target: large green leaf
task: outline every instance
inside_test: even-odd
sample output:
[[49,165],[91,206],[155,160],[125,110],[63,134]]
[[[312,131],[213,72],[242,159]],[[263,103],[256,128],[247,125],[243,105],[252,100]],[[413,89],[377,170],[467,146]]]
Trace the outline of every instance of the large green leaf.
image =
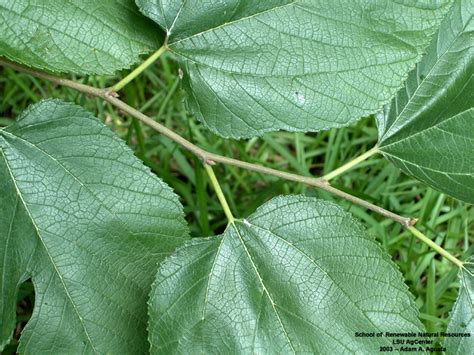
[[[453,307],[453,310],[450,315],[450,321],[447,329],[447,333],[451,333],[451,336],[446,337],[444,345],[446,349],[446,354],[451,355],[451,354],[462,355],[473,353],[474,347],[474,257],[471,257],[465,264],[465,269],[460,271],[460,276],[461,282],[458,297]],[[463,334],[463,336],[453,336],[456,334]]]
[[474,0],[457,0],[452,9],[443,22],[438,33],[429,49],[427,54],[409,77],[405,89],[400,92],[383,114],[378,115],[380,149],[386,157],[405,172],[441,191],[467,202],[474,203],[474,72]]
[[178,56],[182,63],[184,88],[188,93],[189,109],[213,131],[225,137],[250,137],[277,130],[312,131],[344,126],[360,117],[377,111],[393,97],[427,45],[452,1],[415,0],[411,1],[371,0],[268,0],[264,1],[244,0],[209,1],[151,0],[136,0],[142,12],[155,21],[168,32],[168,48]]
[[147,317],[146,306],[148,293],[159,262],[186,239],[187,233],[181,205],[177,197],[166,184],[154,176],[109,129],[80,107],[58,101],[44,101],[28,109],[12,126],[0,131],[0,279],[1,287],[0,306],[1,332],[0,345],[4,346],[14,328],[16,300],[19,285],[27,278],[32,278],[36,293],[34,312],[21,337],[20,352],[28,354],[100,353],[137,354],[147,351],[146,322]]
[[388,256],[358,222],[334,203],[302,196],[277,197],[261,207],[250,217],[229,226],[222,236],[205,239],[194,239],[181,248],[161,265],[151,294],[149,331],[152,353],[203,353],[272,353],[276,354],[303,353],[338,354],[356,352],[370,354],[379,352],[379,346],[391,344],[390,338],[355,337],[355,332],[391,331],[395,332],[422,331],[422,327],[417,318],[417,310],[398,271]]
[[0,55],[29,66],[60,72],[70,72],[80,74],[110,74],[122,68],[127,68],[139,60],[139,55],[159,48],[162,36],[158,27],[139,13],[133,0],[70,0],[66,1],[50,0],[0,0]]

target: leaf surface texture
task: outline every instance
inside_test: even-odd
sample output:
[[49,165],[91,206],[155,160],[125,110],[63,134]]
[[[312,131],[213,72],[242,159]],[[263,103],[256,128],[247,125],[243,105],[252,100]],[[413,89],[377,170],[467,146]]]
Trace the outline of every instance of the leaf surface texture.
[[474,203],[474,43],[474,0],[457,0],[443,22],[426,55],[409,77],[406,85],[382,114],[377,117],[379,128],[379,148],[387,158],[406,173],[443,192],[467,202]]
[[139,14],[133,0],[69,0],[65,1],[51,0],[0,0],[0,55],[25,65],[55,72],[69,72],[79,74],[111,74],[120,69],[129,67],[139,60],[139,55],[157,49],[161,44],[162,35],[158,27]]
[[466,268],[460,271],[460,287],[458,296],[450,316],[450,321],[447,330],[448,333],[459,333],[470,334],[470,337],[446,337],[444,345],[446,348],[446,355],[462,355],[471,353],[474,348],[474,257],[472,257],[464,264]]
[[182,208],[177,197],[166,184],[156,177],[135,157],[130,149],[104,125],[81,107],[55,100],[48,100],[31,107],[14,124],[0,132],[0,317],[2,321],[0,341],[2,345],[11,337],[15,322],[16,296],[20,283],[31,277],[35,287],[35,305],[33,314],[22,334],[19,351],[23,354],[104,353],[144,353],[148,348],[146,339],[147,297],[159,262],[188,238]]
[[349,214],[333,203],[302,196],[277,197],[260,207],[251,217],[229,226],[223,235],[207,239],[194,239],[181,248],[161,265],[151,293],[149,330],[152,353],[307,353],[336,354],[360,352],[377,353],[380,345],[391,345],[388,338],[358,338],[354,336],[355,331],[421,331],[422,327],[417,318],[417,310],[397,269],[380,247]]
[[376,112],[393,97],[416,62],[420,60],[423,50],[436,30],[444,13],[448,11],[451,0],[429,1],[296,0],[233,0],[223,1],[137,0],[140,10],[168,32],[168,48],[181,59],[184,76],[183,86],[187,92],[189,109],[213,131],[225,137],[254,137],[269,131],[285,130],[292,131],[313,131],[345,126],[362,116]]

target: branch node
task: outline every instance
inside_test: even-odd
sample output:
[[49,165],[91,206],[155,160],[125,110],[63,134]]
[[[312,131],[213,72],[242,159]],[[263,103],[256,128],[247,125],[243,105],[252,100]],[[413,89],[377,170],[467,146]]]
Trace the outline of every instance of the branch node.
[[115,91],[114,92],[113,88],[109,88],[107,89],[106,89],[104,94],[105,94],[106,98],[107,97],[119,98],[120,95]]
[[206,164],[212,166],[216,165],[217,163],[214,161],[210,159],[203,157],[202,159],[205,165]]
[[416,218],[404,218],[398,222],[405,228],[409,228],[412,227],[417,223],[418,219]]
[[330,182],[327,180],[323,178],[319,178],[318,181],[320,182],[325,186],[331,186]]
[[409,223],[408,221],[409,226],[413,226],[417,223],[419,219],[417,218],[410,218]]
[[[0,57],[0,66],[10,67],[15,70],[74,89],[80,92],[101,98],[108,102],[120,110],[134,117],[175,142],[194,154],[201,162],[209,167],[220,163],[227,164],[249,170],[282,178],[288,180],[306,184],[320,188],[339,197],[375,212],[393,220],[410,230],[414,229],[417,219],[404,217],[398,215],[336,188],[332,187],[326,176],[322,178],[311,178],[282,171],[218,155],[207,151],[188,141],[174,132],[120,100],[118,95],[116,86],[104,89],[100,89],[32,69],[9,61]],[[150,63],[157,59],[161,53],[165,51],[167,47],[167,41],[165,45],[152,56],[148,61]],[[377,146],[365,154],[374,154],[378,151]],[[142,69],[147,66],[141,64]],[[128,79],[134,79],[130,75]]]

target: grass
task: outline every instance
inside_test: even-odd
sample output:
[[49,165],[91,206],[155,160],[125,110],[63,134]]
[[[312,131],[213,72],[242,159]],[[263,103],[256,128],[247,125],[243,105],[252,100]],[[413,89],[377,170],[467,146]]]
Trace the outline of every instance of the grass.
[[[310,134],[279,132],[244,141],[224,140],[208,131],[185,110],[184,95],[179,87],[178,68],[169,54],[165,54],[137,80],[128,85],[121,93],[122,99],[202,147],[216,153],[309,176],[322,176],[370,149],[377,143],[377,131],[373,117],[366,117],[349,127]],[[123,115],[101,101],[10,70],[0,68],[0,126],[6,126],[29,105],[46,97],[55,97],[84,106],[102,119],[134,149],[136,155],[175,190],[181,199],[193,237],[204,237],[222,232],[226,224],[225,215],[199,161],[193,156],[139,122]],[[215,166],[215,171],[234,217],[246,217],[265,201],[279,194],[304,194],[335,201],[356,216],[380,242],[397,264],[420,309],[420,317],[429,331],[443,330],[457,293],[458,284],[456,268],[417,240],[396,223],[316,189],[228,166]],[[446,196],[405,175],[380,155],[376,155],[350,171],[332,181],[333,185],[401,215],[419,218],[418,228],[457,257],[463,258],[473,253],[474,208],[468,205]],[[30,281],[22,286],[18,302],[19,323],[16,338],[31,313],[34,295]],[[89,77],[84,82],[99,87],[112,86],[119,77],[99,78]],[[15,352],[15,342],[4,353]]]

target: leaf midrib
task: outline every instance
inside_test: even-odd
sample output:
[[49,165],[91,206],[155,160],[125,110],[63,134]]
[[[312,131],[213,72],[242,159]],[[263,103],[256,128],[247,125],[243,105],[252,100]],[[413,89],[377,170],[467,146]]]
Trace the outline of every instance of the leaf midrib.
[[[5,247],[3,261],[2,276],[1,295],[5,294],[4,289],[5,291],[6,275],[6,263],[9,244],[12,235],[13,223],[16,217],[18,206],[19,199],[18,198],[18,194],[16,194],[15,201],[15,206],[13,214],[11,219],[7,236],[5,244]],[[4,314],[4,302],[0,302],[0,314]],[[3,154],[0,155],[3,157]],[[1,349],[1,344],[0,347]]]
[[[249,19],[254,17],[259,16],[264,13],[270,12],[280,8],[283,8],[294,4],[302,0],[295,0],[291,2],[283,5],[273,7],[269,9],[264,10],[238,19],[224,23],[215,27],[211,28],[205,30],[174,42],[169,42],[169,46],[170,45],[176,44],[182,41],[188,40],[190,39],[218,29],[224,27],[231,25],[235,23]],[[181,6],[173,22],[172,27],[176,23],[177,19],[181,12],[183,6]],[[168,32],[168,36],[172,35],[172,33]],[[182,4],[186,3],[187,0],[184,0]],[[166,30],[171,32],[171,28]],[[162,1],[160,0],[160,5],[162,5]]]
[[27,145],[32,147],[60,166],[65,173],[70,176],[83,188],[104,208],[106,209],[108,213],[116,218],[116,220],[120,222],[128,234],[132,232],[127,228],[126,224],[117,214],[110,210],[110,208],[103,203],[103,201],[96,196],[85,183],[84,183],[68,169],[57,159],[52,156],[47,152],[36,145],[30,142],[19,136],[13,134],[7,131],[3,131],[4,134],[9,135],[15,139],[18,139]]
[[[84,183],[70,171],[57,159],[52,156],[47,152],[36,145],[28,141],[21,137],[11,133],[3,129],[1,133],[12,136],[14,139],[18,139],[27,145],[32,147],[37,150],[62,168],[66,174],[70,176],[96,200],[111,216],[122,225],[124,230],[130,235],[143,235],[132,232],[127,226],[127,225],[118,214],[113,211],[97,196],[91,191],[87,184]],[[172,239],[175,238],[181,238],[177,236],[164,234],[159,232],[153,234]],[[147,293],[134,280],[130,279],[129,282],[131,282],[144,293]],[[125,279],[129,279],[120,271],[119,272]],[[141,322],[143,320],[138,320]]]
[[375,324],[371,321],[365,313],[365,311],[360,308],[352,299],[347,293],[334,279],[331,275],[312,258],[300,249],[295,245],[289,242],[279,235],[269,229],[260,226],[255,224],[251,223],[251,226],[255,227],[264,231],[275,237],[285,243],[289,247],[295,250],[300,254],[318,269],[318,270],[329,278],[334,286],[342,292],[345,296],[354,306],[357,309],[362,313],[368,322],[369,322],[376,328]]
[[[39,228],[36,223],[26,203],[16,182],[16,180],[10,167],[7,158],[3,156],[4,161],[12,181],[15,187],[17,196],[19,197],[36,231],[38,238],[41,242],[45,251],[49,258],[54,270],[58,277],[62,285],[66,295],[70,302],[78,318],[88,342],[92,348],[94,353],[98,353],[93,343],[86,326],[73,299],[57,266],[49,250],[46,245]],[[8,133],[3,131],[2,133]]]
[[443,171],[432,168],[425,165],[421,165],[418,163],[404,159],[399,156],[394,155],[388,152],[382,151],[383,155],[386,155],[392,157],[392,159],[402,161],[400,162],[408,163],[420,169],[424,169],[432,172],[442,174],[448,176],[448,175],[457,176],[469,176],[469,177],[473,176],[473,173],[461,173],[457,172]]
[[[326,20],[337,22],[345,25],[352,26],[362,29],[362,30],[372,32],[376,34],[382,34],[390,36],[396,40],[402,42],[416,52],[417,52],[412,44],[406,42],[390,32],[376,31],[370,28],[361,25],[357,23],[349,22],[339,19],[327,16],[304,7],[298,6],[298,3],[302,3],[302,0],[295,0],[286,4],[273,7],[238,19],[223,23],[217,26],[207,29],[184,38],[181,38],[176,41],[167,42],[169,46],[177,44],[219,29],[230,26],[236,23],[241,22],[261,16],[263,14],[276,11],[282,8],[294,6],[303,11]],[[174,20],[172,25],[168,31],[168,36],[172,35],[172,30],[181,12],[187,1],[188,0],[183,0],[182,4]],[[163,4],[161,0],[159,4]],[[276,30],[276,29],[270,27],[271,29]]]
[[[442,58],[449,53],[451,49],[461,35],[463,35],[468,24],[472,21],[472,16],[471,19],[465,23],[462,28],[449,45],[444,52],[439,55],[434,64],[425,77],[419,83],[414,93],[410,96],[409,100],[402,110],[397,116],[390,126],[385,129],[385,132],[380,139],[380,143],[382,146],[382,142],[390,138],[396,134],[404,128],[408,124],[413,121],[410,120],[403,126],[393,132],[389,132],[393,127],[399,120],[404,113],[406,109],[410,106],[414,99],[417,95],[418,91],[423,87],[427,79],[430,78],[432,73],[437,67],[440,63]],[[440,33],[439,34],[440,28],[437,35],[433,40],[438,40]],[[418,72],[416,74],[416,78],[419,79]],[[418,63],[417,68],[419,67],[420,63]],[[436,49],[438,47],[436,44]]]
[[240,241],[241,245],[242,245],[253,268],[262,286],[264,292],[267,296],[270,301],[272,307],[278,320],[283,331],[286,337],[286,339],[294,354],[296,355],[296,351],[290,339],[287,331],[276,308],[276,304],[270,294],[264,283],[262,278],[249,251],[246,246],[238,227],[237,228],[237,223],[241,223],[240,221],[236,221],[234,225],[232,222],[232,227],[233,227]]
[[[421,135],[425,134],[431,130],[436,129],[441,129],[437,126],[447,123],[452,120],[458,118],[463,115],[471,111],[474,113],[474,108],[470,108],[461,112],[459,112],[452,116],[448,117],[443,120],[441,120],[435,124],[426,128],[422,130],[416,131],[412,134],[406,136],[398,140],[385,145],[381,144],[379,147],[380,150],[385,153],[385,149],[390,146],[397,145],[404,141],[409,140],[419,135]],[[452,133],[450,132],[444,131],[446,132],[450,134]],[[398,131],[394,133],[397,133],[401,131]],[[458,94],[457,98],[460,94]]]
[[[316,75],[358,71],[359,70],[374,67],[397,64],[412,60],[413,58],[409,58],[388,63],[377,63],[355,68],[342,70],[310,72],[291,75],[282,74],[280,75],[264,74],[242,73],[214,67],[206,63],[201,62],[184,55],[177,50],[173,50],[172,46],[177,44],[219,29],[227,27],[235,23],[247,20],[261,15],[265,13],[274,11],[286,7],[294,5],[300,9],[309,12],[314,15],[328,20],[358,27],[364,30],[378,34],[382,33],[385,35],[390,36],[401,42],[408,47],[415,53],[415,57],[419,57],[420,53],[416,51],[412,44],[406,42],[393,34],[394,33],[377,31],[360,25],[356,23],[346,22],[336,18],[328,17],[302,7],[298,7],[297,4],[302,0],[296,0],[294,1],[280,6],[276,6],[272,8],[219,25],[180,39],[174,42],[172,41],[168,42],[168,48],[170,52],[187,60],[199,65],[210,68],[217,71],[232,74],[236,74],[254,77],[270,77],[274,78],[283,77],[296,77],[305,75]],[[180,14],[183,7],[187,0],[184,0],[179,10],[168,33],[168,37],[172,34],[171,30]],[[333,46],[333,44],[320,42],[324,45]]]
[[[27,145],[32,147],[60,166],[66,174],[70,176],[83,188],[116,220],[121,223],[124,229],[130,235],[138,235],[128,229],[126,224],[119,216],[103,203],[104,202],[92,192],[89,187],[73,174],[57,159],[36,145],[24,139],[5,130],[2,130],[1,134],[11,135],[14,139],[18,139]],[[133,284],[138,289],[145,294],[146,292],[141,286],[132,279],[127,278],[120,269],[118,270],[119,274]],[[169,238],[177,238],[176,236],[168,235],[159,232],[153,234]],[[21,199],[26,209],[26,204],[16,183],[16,181],[14,181],[17,190],[17,194],[20,194]],[[41,238],[43,244],[52,262],[53,262],[53,259],[49,252],[43,239]],[[39,232],[39,229],[28,210],[28,214],[35,225],[35,229]],[[135,317],[138,323],[143,323],[143,320]],[[59,276],[59,270],[54,263],[54,266]],[[10,174],[13,179],[13,175],[10,171]],[[6,156],[3,160],[7,161]],[[66,287],[64,282],[63,284],[64,288]],[[159,254],[165,254],[164,252]]]
[[[359,310],[368,321],[375,327],[375,325],[367,315],[365,311],[360,308],[339,285],[329,273],[323,268],[312,258],[294,244],[290,243],[282,237],[274,232],[268,229],[255,224],[251,223],[252,226],[259,228],[267,232],[272,235],[281,240],[290,247],[294,249],[302,255],[318,268],[321,272],[327,276],[332,282],[347,298],[353,304],[355,308]],[[370,243],[374,244],[376,241],[366,238],[360,238],[367,241]],[[375,244],[380,252],[381,252],[379,245]],[[402,292],[402,289],[396,288],[398,291]],[[409,322],[411,321],[404,317],[402,317]],[[374,279],[373,277],[368,279]],[[388,345],[391,342],[387,342]],[[279,307],[283,309],[280,305]],[[346,345],[340,343],[344,346]]]

